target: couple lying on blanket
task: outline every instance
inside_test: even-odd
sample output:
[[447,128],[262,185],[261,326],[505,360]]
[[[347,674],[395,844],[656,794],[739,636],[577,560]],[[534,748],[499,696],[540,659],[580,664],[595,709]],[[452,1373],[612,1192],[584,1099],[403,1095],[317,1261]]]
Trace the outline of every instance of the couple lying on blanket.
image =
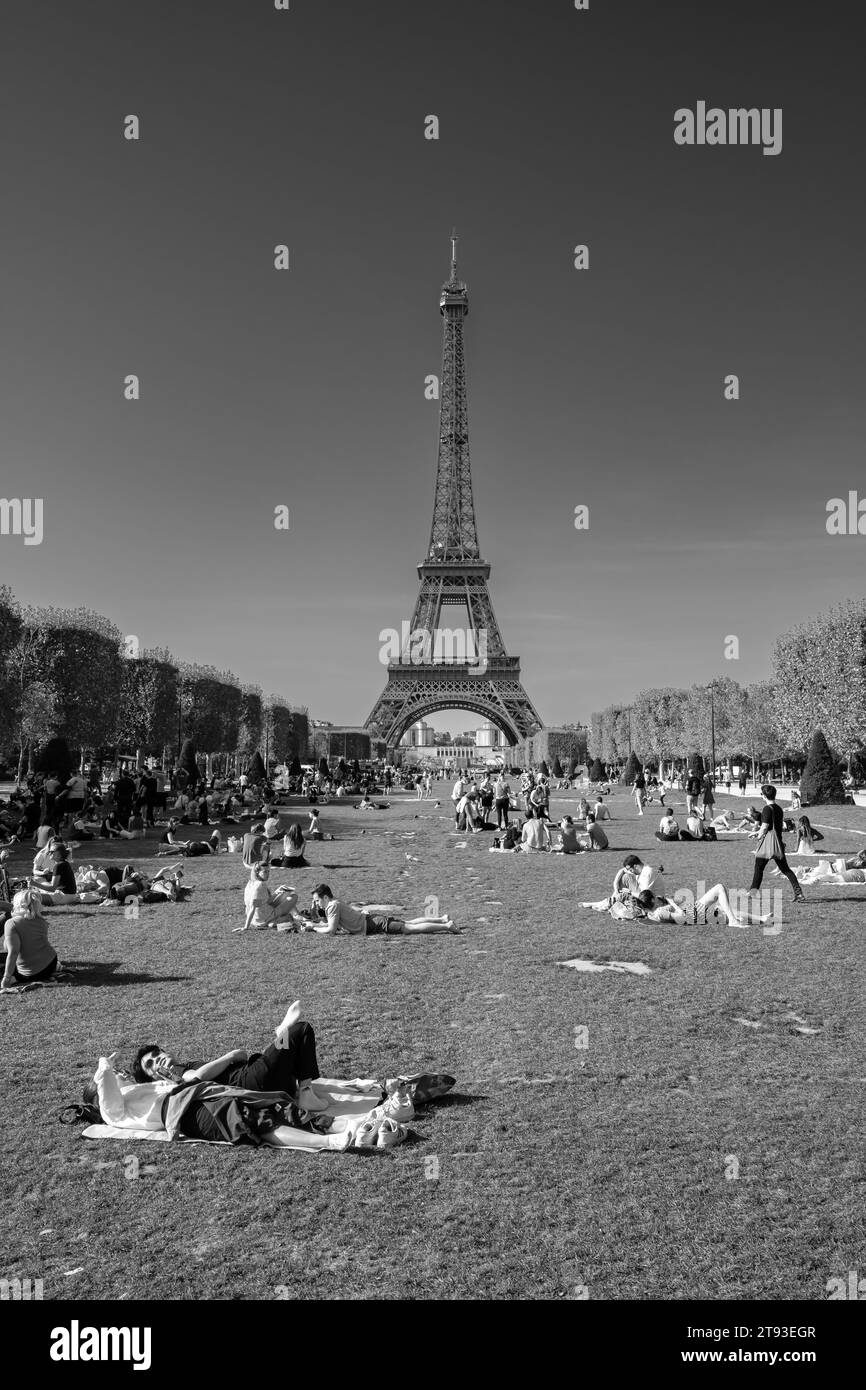
[[198,1067],[180,1063],[156,1043],[139,1048],[130,1076],[115,1070],[112,1057],[101,1057],[93,1081],[85,1090],[84,1101],[98,1108],[103,1123],[129,1137],[150,1137],[161,1131],[170,1139],[191,1139],[307,1150],[387,1149],[405,1140],[416,1107],[444,1095],[456,1082],[446,1074],[419,1074],[384,1080],[339,1080],[320,1078],[312,1026],[299,1020],[299,1005],[295,1002],[275,1031],[275,1041],[262,1053],[235,1051]]

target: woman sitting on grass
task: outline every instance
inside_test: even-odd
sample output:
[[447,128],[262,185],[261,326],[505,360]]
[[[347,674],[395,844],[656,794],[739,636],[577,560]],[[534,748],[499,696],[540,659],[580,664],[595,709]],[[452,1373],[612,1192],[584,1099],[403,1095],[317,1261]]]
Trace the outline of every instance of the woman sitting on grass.
[[49,940],[47,923],[43,915],[43,905],[40,893],[32,888],[15,893],[12,903],[12,912],[4,927],[5,955],[2,959],[3,971],[0,981],[0,992],[12,992],[24,986],[49,980],[56,975],[59,963],[57,955]]
[[294,888],[283,885],[274,890],[269,887],[270,867],[264,863],[258,863],[251,868],[248,882],[244,890],[244,899],[246,914],[244,925],[233,930],[243,932],[253,927],[259,930],[288,923],[294,924],[298,896]]
[[283,838],[283,852],[281,858],[272,858],[269,862],[277,866],[296,867],[301,868],[310,866],[304,855],[305,841],[299,823],[293,823]]
[[798,842],[794,854],[803,855],[813,856],[817,854],[816,844],[824,839],[823,835],[812,827],[808,817],[803,815],[798,818],[796,826],[798,837]]

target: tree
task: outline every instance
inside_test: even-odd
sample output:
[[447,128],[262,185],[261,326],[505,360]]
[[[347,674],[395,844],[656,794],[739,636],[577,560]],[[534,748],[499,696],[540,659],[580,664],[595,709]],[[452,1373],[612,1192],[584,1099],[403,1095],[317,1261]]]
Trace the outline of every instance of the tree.
[[348,773],[348,766],[344,758],[340,757],[338,765],[338,772],[341,779],[345,779]]
[[626,785],[633,786],[636,778],[643,770],[643,765],[633,750],[629,757],[622,775],[622,782]]
[[319,760],[319,771],[320,777],[324,780],[328,780],[330,777],[330,771],[327,759],[323,755]]
[[250,782],[254,785],[259,785],[267,781],[267,772],[260,752],[256,750],[250,759],[247,769],[247,776]]
[[606,770],[600,758],[596,757],[593,762],[590,770],[589,777],[590,782],[595,783],[601,783],[607,780]]
[[848,755],[866,746],[866,600],[858,599],[839,606],[806,622],[778,638],[774,653],[774,672],[776,687],[776,710],[783,742],[787,748],[807,748],[817,727],[823,731],[831,746]]
[[178,687],[178,670],[168,651],[158,649],[142,652],[141,657],[125,659],[123,668],[120,700],[113,740],[125,750],[135,749],[139,753],[159,753],[168,744],[173,744],[176,734]]
[[575,776],[578,765],[577,757],[573,756],[568,760],[567,771],[567,776],[570,780]]
[[684,691],[672,688],[657,688],[641,691],[636,698],[632,710],[632,730],[634,747],[644,762],[653,757],[657,758],[661,774],[665,759],[672,762],[685,753],[683,731],[684,709],[687,697]]
[[107,619],[87,609],[31,608],[24,610],[21,636],[11,659],[19,691],[31,679],[50,683],[56,691],[57,728],[73,747],[94,748],[113,741],[123,677],[122,637],[120,631]]
[[550,774],[547,762],[543,758],[540,764],[540,770],[541,774],[545,777],[549,777]]
[[10,659],[20,639],[22,628],[20,608],[8,586],[0,585],[0,740],[10,737],[17,728],[20,706],[21,689],[15,680],[14,670],[10,663]]
[[705,767],[704,760],[700,753],[693,753],[689,759],[689,770],[691,774],[702,779],[705,774]]
[[291,777],[297,777],[302,776],[303,770],[300,758],[297,755],[293,756],[291,763],[290,771]]
[[270,752],[272,757],[281,763],[292,754],[293,715],[291,709],[282,697],[271,696],[268,710],[270,726]]
[[264,713],[261,687],[253,685],[241,686],[238,720],[237,753],[239,758],[248,760],[259,748],[262,742],[264,725]]
[[564,776],[563,769],[558,756],[554,758],[553,769],[553,776],[560,779]]
[[44,775],[55,774],[63,783],[70,777],[75,765],[66,740],[62,737],[52,737],[40,748],[35,764],[35,772]]
[[354,757],[352,766],[353,776],[354,780],[359,783],[361,778],[361,772],[359,760]]
[[840,771],[839,763],[832,753],[823,732],[819,728],[813,735],[806,765],[800,780],[800,791],[803,805],[832,804],[844,804],[847,798]]
[[57,697],[55,688],[48,682],[35,681],[27,684],[16,710],[16,738],[19,754],[17,781],[20,786],[23,781],[25,760],[28,747],[41,745],[51,738],[57,726]]

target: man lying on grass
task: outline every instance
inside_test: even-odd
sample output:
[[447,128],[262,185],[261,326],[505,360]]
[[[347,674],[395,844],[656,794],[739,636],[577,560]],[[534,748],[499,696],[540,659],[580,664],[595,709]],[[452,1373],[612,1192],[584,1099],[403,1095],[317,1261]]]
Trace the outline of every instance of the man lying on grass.
[[194,1138],[215,1142],[248,1143],[309,1150],[392,1147],[406,1138],[405,1123],[415,1115],[414,1101],[421,1104],[445,1094],[455,1084],[451,1076],[424,1074],[381,1081],[372,1080],[334,1081],[320,1078],[312,1026],[298,1019],[299,1005],[295,1002],[275,1031],[275,1041],[260,1055],[238,1050],[197,1067],[183,1065],[157,1043],[139,1048],[130,1078],[113,1070],[113,1057],[102,1058],[84,1099],[97,1103],[104,1122],[123,1129],[166,1131],[171,1139]]
[[329,885],[322,883],[313,891],[312,912],[316,920],[299,923],[299,931],[311,930],[323,935],[342,934],[427,934],[447,932],[459,934],[461,929],[448,916],[425,916],[407,919],[365,909],[360,905],[335,898]]

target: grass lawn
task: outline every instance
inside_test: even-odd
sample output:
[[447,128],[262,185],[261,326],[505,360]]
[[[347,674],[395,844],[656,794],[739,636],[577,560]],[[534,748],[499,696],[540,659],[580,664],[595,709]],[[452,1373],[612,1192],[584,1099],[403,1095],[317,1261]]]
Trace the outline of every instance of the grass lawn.
[[[398,796],[391,811],[361,813],[339,803],[323,808],[321,823],[339,838],[307,847],[313,866],[292,875],[303,902],[320,879],[352,899],[402,902],[419,914],[430,894],[466,928],[462,936],[360,939],[231,932],[243,920],[240,856],[188,861],[191,904],[143,907],[137,922],[115,907],[52,910],[52,937],[63,961],[75,963],[79,983],[1,999],[4,1185],[0,1277],[43,1278],[45,1299],[531,1298],[656,1299],[824,1299],[828,1279],[866,1268],[863,1149],[866,1013],[862,965],[865,890],[807,889],[809,905],[793,910],[786,884],[783,931],[619,924],[578,904],[604,895],[628,850],[665,865],[668,887],[749,883],[753,842],[741,837],[714,845],[657,845],[655,806],[640,820],[625,794],[612,798],[611,852],[582,856],[490,855],[491,835],[455,836],[445,782],[439,807]],[[186,1059],[204,1060],[237,1046],[260,1048],[292,998],[316,1028],[321,1069],[330,1076],[383,1075],[426,1068],[452,1071],[457,1093],[416,1121],[417,1140],[389,1154],[312,1155],[177,1144],[89,1143],[55,1118],[92,1074],[98,1055],[158,1040]],[[855,808],[814,809],[828,847],[849,853],[866,845],[866,812]],[[579,973],[556,963],[577,956],[645,962],[651,974]],[[74,860],[142,858],[152,845],[101,846],[78,849]],[[132,1179],[130,1156],[156,1169]],[[574,795],[553,801],[553,817],[573,807]],[[588,1047],[574,1045],[580,1027],[588,1028]]]

